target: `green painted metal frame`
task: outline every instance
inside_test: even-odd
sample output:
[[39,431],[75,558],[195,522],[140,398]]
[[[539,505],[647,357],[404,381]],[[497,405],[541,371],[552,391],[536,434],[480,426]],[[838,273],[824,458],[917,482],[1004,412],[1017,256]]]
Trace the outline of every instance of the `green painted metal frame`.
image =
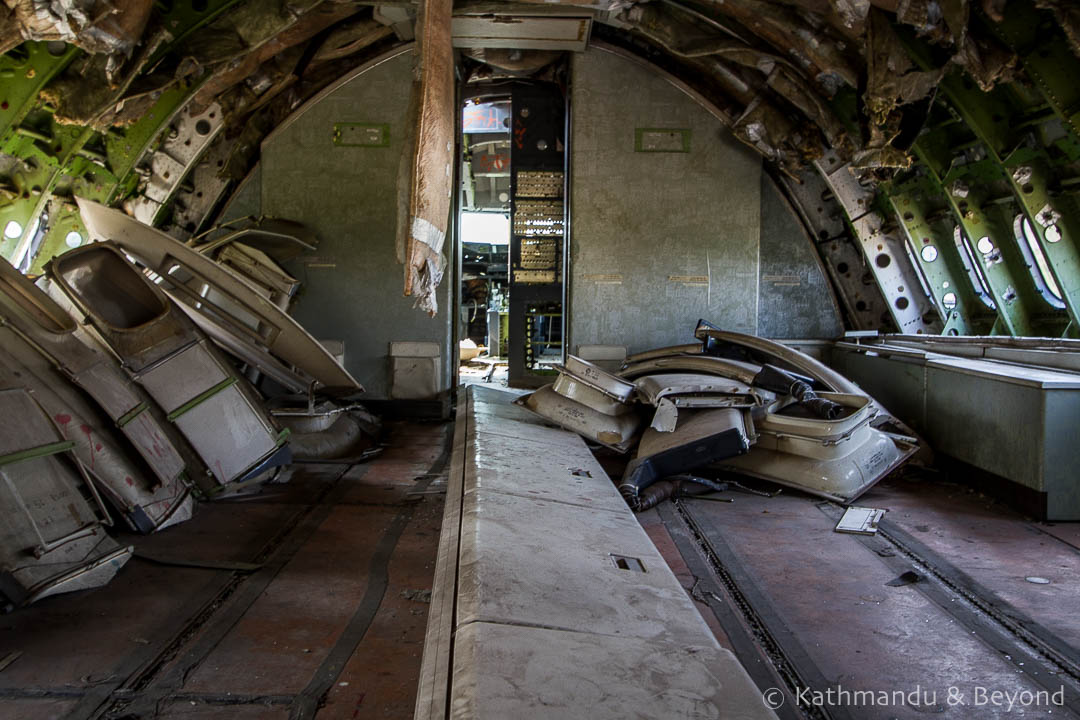
[[[1053,277],[1060,290],[1074,329],[1080,328],[1080,242],[1080,208],[1075,193],[1064,194],[1051,192],[1049,179],[1054,176],[1048,155],[1041,149],[1021,148],[1010,154],[1003,163],[1017,198],[1034,230]],[[1056,225],[1061,238],[1056,242],[1047,241],[1046,232],[1048,225]],[[1045,226],[1043,220],[1056,216],[1061,216]]]
[[[973,244],[984,235],[990,237],[1001,257],[973,252],[988,281],[999,315],[993,331],[1026,334],[1057,331],[1068,322],[1071,333],[1080,333],[1080,156],[1080,63],[1051,15],[1027,0],[1011,0],[1005,7],[1003,22],[997,24],[973,8],[972,23],[993,33],[1016,52],[1034,87],[1025,88],[1014,83],[984,93],[959,68],[948,71],[941,82],[938,102],[955,114],[954,128],[923,133],[914,150],[928,171],[924,177],[881,188],[878,205],[895,215],[907,233],[940,310],[946,282],[957,292],[959,303],[946,319],[945,332],[979,332],[988,321],[947,231],[946,208]],[[8,188],[0,187],[0,229],[13,219],[23,228],[20,238],[0,238],[0,253],[9,258],[29,247],[34,221],[48,208],[49,223],[29,269],[38,273],[45,261],[67,249],[65,239],[71,231],[86,233],[69,198],[76,193],[112,205],[134,192],[140,180],[135,167],[199,86],[176,84],[162,91],[151,110],[130,127],[100,133],[89,127],[65,126],[53,121],[52,110],[40,98],[41,90],[82,53],[71,45],[59,52],[55,43],[27,42],[0,60],[0,152],[15,159]],[[150,55],[141,70],[151,70],[190,35],[238,5],[240,0],[209,0],[204,7],[192,0],[156,6],[173,37]],[[1057,312],[1040,297],[1011,220],[1021,213],[1029,219],[1067,309]],[[899,25],[897,30],[915,60],[925,68],[935,66],[932,48]],[[855,124],[853,94],[839,94],[835,102],[849,128]],[[985,146],[986,157],[970,162],[955,163],[957,149]],[[926,263],[919,252],[928,237],[944,262]],[[969,188],[966,198],[948,192],[957,180]],[[1056,242],[1048,241],[1045,227],[1054,224],[1062,237]],[[1045,142],[1030,142],[1032,134]]]
[[[112,205],[135,191],[139,178],[134,168],[138,160],[160,140],[170,121],[199,87],[199,83],[177,83],[162,90],[151,109],[130,127],[100,133],[91,127],[61,125],[51,119],[52,110],[40,97],[41,90],[82,52],[69,45],[62,54],[52,55],[46,43],[27,43],[0,59],[0,81],[8,107],[0,110],[0,152],[16,159],[22,164],[11,173],[15,192],[6,204],[0,193],[0,229],[14,219],[24,230],[19,238],[0,238],[0,255],[12,261],[24,254],[34,238],[28,236],[35,218],[40,218],[47,207],[55,208],[45,234],[29,266],[31,273],[40,271],[45,262],[68,249],[64,238],[73,230],[87,236],[72,200],[75,194]],[[139,72],[150,70],[195,30],[214,20],[238,4],[240,0],[210,0],[199,10],[192,0],[176,0],[161,19],[172,35],[143,65]]]
[[[1075,234],[1066,235],[1066,227],[1076,228],[1080,215],[1068,193],[1052,201],[1048,188],[1060,179],[1046,151],[1030,149],[1029,136],[1043,124],[1061,119],[1064,129],[1053,146],[1062,159],[1059,168],[1080,158],[1080,138],[1077,133],[1080,105],[1080,88],[1074,80],[1080,75],[1080,62],[1071,52],[1061,32],[1045,33],[1047,15],[1023,0],[1014,0],[1004,23],[994,29],[1016,49],[1039,90],[1031,94],[1014,84],[983,93],[968,76],[956,69],[947,72],[939,87],[939,99],[956,115],[961,136],[966,129],[971,136],[959,142],[955,133],[932,130],[923,134],[913,149],[936,183],[973,246],[975,261],[982,267],[999,313],[995,329],[1015,335],[1076,331],[1080,302],[1080,261]],[[1021,211],[1031,221],[1056,282],[1062,290],[1068,317],[1064,319],[1037,292],[1033,272],[1020,249],[1013,220]],[[1037,215],[1048,207],[1061,216],[1062,241],[1049,244]],[[925,68],[933,66],[930,48],[913,37],[909,30],[897,30],[916,61]],[[960,150],[982,146],[986,150],[984,159],[954,165],[954,155]],[[1001,255],[984,257],[974,246],[983,235],[990,238]],[[957,180],[968,188],[967,198],[955,197],[949,190]]]
[[[1013,234],[1011,218],[1007,220],[1003,217],[1001,207],[994,204],[989,189],[994,181],[1001,179],[1004,174],[999,164],[992,158],[973,163],[955,166],[940,180],[943,192],[953,209],[970,244],[974,261],[981,267],[1001,320],[1008,332],[1015,336],[1036,336],[1037,302],[1042,302],[1035,292],[1034,285]],[[982,237],[988,237],[995,247],[991,252],[983,253],[976,247]],[[948,189],[958,183],[968,186],[967,197],[960,197]],[[1018,273],[1018,268],[1025,268],[1025,275]]]
[[0,227],[6,227],[13,220],[23,229],[18,237],[0,239],[0,254],[9,257],[24,241],[33,224],[41,195],[49,183],[50,169],[56,165],[52,143],[61,141],[72,132],[68,129],[58,138],[52,129],[44,133],[38,128],[23,128],[22,124],[36,107],[41,107],[46,114],[50,110],[39,101],[40,91],[82,52],[70,45],[62,53],[52,54],[46,42],[27,42],[0,58],[0,152],[13,157],[18,163],[11,173],[13,195],[0,197]]
[[70,451],[75,447],[74,441],[68,440],[64,440],[18,451],[0,457],[0,466],[3,466],[38,458],[46,457]]
[[1080,85],[1077,81],[1076,71],[1080,63],[1069,46],[1060,28],[1049,13],[1041,12],[1031,3],[1025,0],[1012,0],[1004,5],[1002,23],[992,23],[980,13],[974,13],[982,25],[988,28],[1017,53],[1026,73],[1036,84],[1057,116],[1071,128],[1072,132],[1080,135]]
[[238,378],[234,376],[230,376],[184,403],[179,407],[168,413],[167,418],[168,422],[174,422],[179,418],[219,393],[238,383]]
[[[944,217],[949,211],[947,203],[941,198],[935,183],[923,175],[892,186],[887,191],[889,201],[898,221],[904,229],[915,253],[915,259],[931,287],[931,292],[945,322],[942,334],[957,335],[984,334],[990,331],[995,316],[989,315],[986,306],[979,300],[970,283],[961,257],[952,237],[952,223]],[[935,247],[937,254],[935,261],[925,261],[922,249],[927,246]],[[943,298],[949,293],[953,293],[958,301],[952,309],[947,308]],[[940,199],[936,205],[932,200],[936,197]]]
[[3,89],[0,93],[0,137],[4,136],[10,128],[18,126],[37,101],[40,91],[60,72],[82,52],[78,48],[68,45],[60,55],[50,52],[48,43],[31,41],[25,43],[14,51],[0,57],[0,81]]
[[150,408],[146,402],[141,402],[128,411],[116,421],[117,427],[122,428],[129,424],[131,422],[143,412]]

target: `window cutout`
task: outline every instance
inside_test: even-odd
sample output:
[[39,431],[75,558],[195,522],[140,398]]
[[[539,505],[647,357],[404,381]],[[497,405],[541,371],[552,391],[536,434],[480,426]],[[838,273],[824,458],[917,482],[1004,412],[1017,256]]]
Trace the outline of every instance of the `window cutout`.
[[1014,222],[1014,230],[1021,250],[1038,292],[1053,307],[1061,309],[1065,307],[1061,291],[1052,273],[1034,228],[1027,216],[1018,215]]
[[938,249],[933,245],[925,245],[922,249],[920,253],[923,260],[928,263],[933,262],[938,258]]
[[950,310],[956,307],[958,301],[956,294],[952,292],[948,292],[943,295],[942,300],[942,304],[945,308]]
[[65,237],[65,244],[70,248],[78,248],[83,242],[84,238],[79,232],[72,230]]
[[10,239],[19,238],[22,234],[23,228],[21,224],[14,220],[10,220],[6,225],[4,231],[4,237]]
[[579,468],[573,468],[569,471],[572,476],[579,477],[592,478],[591,472],[587,470]]
[[1061,234],[1057,225],[1051,225],[1044,230],[1044,237],[1048,243],[1058,243],[1061,239]]
[[986,255],[994,251],[995,246],[988,236],[984,236],[977,241],[977,248],[981,254]]
[[[910,264],[914,270],[918,278],[922,291],[927,297],[932,298],[931,286],[922,266],[917,260],[915,248],[910,238],[904,237],[904,248]],[[903,310],[907,308],[908,302],[906,298],[901,298],[895,301],[895,304],[898,309]],[[898,288],[898,292],[903,293],[904,289],[902,286]],[[934,246],[924,246],[924,252],[927,248],[931,248]],[[900,299],[903,299],[903,304],[900,303]]]
[[639,558],[614,554],[609,554],[614,565],[617,569],[643,573],[646,572],[645,566]]
[[976,261],[969,240],[958,224],[954,229],[954,241],[959,253],[966,273],[979,300],[990,309],[996,309],[996,305],[989,293],[989,286],[983,273],[982,268]]

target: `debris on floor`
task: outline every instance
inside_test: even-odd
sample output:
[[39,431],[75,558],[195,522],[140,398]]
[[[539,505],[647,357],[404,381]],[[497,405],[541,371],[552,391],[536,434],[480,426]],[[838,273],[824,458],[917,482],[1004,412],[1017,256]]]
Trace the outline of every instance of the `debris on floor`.
[[836,532],[857,534],[872,535],[877,534],[878,524],[885,514],[887,510],[852,506],[847,508],[844,514],[838,522],[834,529]]
[[[4,610],[32,602],[52,594],[100,586],[108,582],[130,557],[133,549],[122,546],[105,533],[104,503],[87,476],[87,470],[74,451],[75,443],[64,438],[59,426],[38,403],[26,387],[6,387],[0,391],[0,475],[6,492],[0,499],[4,530],[0,547],[0,590],[4,598]],[[89,490],[89,498],[83,495],[83,488]]]
[[919,582],[923,579],[921,575],[913,571],[906,571],[894,579],[885,583],[886,586],[895,587],[901,587]]
[[487,351],[486,347],[477,345],[473,340],[466,338],[459,343],[460,362],[464,364],[471,361],[483,353]]
[[253,226],[203,243],[218,252],[188,246],[117,211],[80,200],[82,218],[98,240],[54,258],[36,284],[6,263],[0,264],[0,476],[0,605],[8,611],[53,594],[102,586],[132,557],[134,547],[121,545],[106,532],[111,526],[149,534],[192,518],[197,502],[253,491],[282,477],[281,470],[291,462],[360,463],[378,454],[381,422],[353,399],[363,388],[342,366],[343,348],[315,340],[285,312],[299,284],[280,271],[273,256],[276,248],[311,247],[314,240],[295,228]]
[[597,445],[623,455],[631,454],[619,485],[630,506],[641,511],[667,498],[716,490],[733,473],[785,485],[847,505],[918,452],[921,444],[915,434],[853,383],[810,356],[774,341],[721,330],[702,320],[693,333],[699,343],[657,349],[629,356],[615,373],[571,355],[554,382],[518,399],[518,404]]
[[10,665],[22,655],[22,651],[17,650],[8,653],[7,655],[0,659],[0,671],[2,671]]
[[431,589],[420,590],[418,589],[407,589],[400,593],[401,597],[412,601],[424,603],[431,603]]

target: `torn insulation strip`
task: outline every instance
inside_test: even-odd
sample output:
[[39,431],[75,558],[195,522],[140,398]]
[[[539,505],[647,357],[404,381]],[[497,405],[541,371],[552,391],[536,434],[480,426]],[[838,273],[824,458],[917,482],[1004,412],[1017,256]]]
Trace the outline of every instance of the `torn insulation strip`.
[[417,22],[418,46],[413,88],[416,132],[410,179],[407,230],[404,246],[404,295],[417,297],[416,306],[433,316],[437,313],[437,290],[446,266],[442,251],[449,216],[453,177],[452,164],[454,125],[454,86],[450,23],[452,11],[452,0],[423,0]]

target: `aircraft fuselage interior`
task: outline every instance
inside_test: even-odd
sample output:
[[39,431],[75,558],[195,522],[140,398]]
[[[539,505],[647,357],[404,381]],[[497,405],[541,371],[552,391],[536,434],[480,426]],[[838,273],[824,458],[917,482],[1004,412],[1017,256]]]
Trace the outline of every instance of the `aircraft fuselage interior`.
[[0,718],[7,720],[611,719],[872,720],[1080,716],[1080,2],[1049,0],[3,0],[0,10]]

